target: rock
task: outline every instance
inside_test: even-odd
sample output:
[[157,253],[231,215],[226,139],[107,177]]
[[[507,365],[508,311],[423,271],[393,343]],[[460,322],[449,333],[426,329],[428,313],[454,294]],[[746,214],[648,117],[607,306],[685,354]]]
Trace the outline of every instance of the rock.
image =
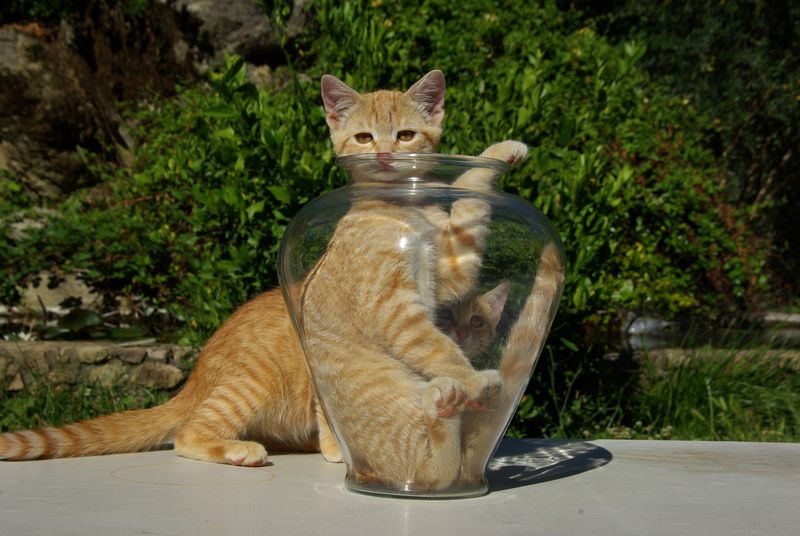
[[106,388],[110,388],[118,384],[120,379],[124,376],[127,369],[125,365],[117,361],[112,361],[112,362],[99,366],[91,368],[88,373],[88,378],[89,383],[96,383]]
[[188,346],[172,345],[172,358],[173,362],[179,363],[189,359],[192,355],[194,350]]
[[22,354],[22,362],[24,366],[23,370],[29,370],[35,374],[44,375],[50,371],[50,365],[46,356],[46,348],[38,347],[29,347],[27,351]]
[[135,365],[143,362],[147,355],[147,350],[142,347],[118,347],[113,350],[114,355],[123,362]]
[[80,363],[87,364],[97,364],[102,363],[111,358],[108,346],[101,346],[89,345],[76,348],[77,359]]
[[282,39],[291,39],[303,32],[308,25],[309,17],[305,9],[306,0],[299,0],[294,3],[292,11],[283,28],[269,19],[263,7],[259,6],[252,0],[179,0],[175,6],[184,10],[199,22],[200,41],[207,44],[209,55],[197,67],[201,72],[210,67],[215,68],[224,64],[225,54],[237,54],[249,63],[257,65],[271,64],[276,65],[286,63],[280,47]]
[[248,64],[246,74],[247,80],[260,89],[268,89],[274,84],[274,80],[271,68],[267,65],[258,65]]
[[172,356],[172,348],[168,346],[155,346],[147,349],[147,357],[152,360],[157,361],[164,362],[168,362]]
[[48,384],[55,385],[72,384],[76,383],[79,375],[79,370],[77,366],[71,366],[69,367],[62,367],[56,370],[49,372],[47,376],[47,380]]
[[34,276],[29,278],[24,288],[18,288],[21,298],[21,306],[31,312],[38,313],[42,311],[42,306],[48,312],[63,315],[77,307],[89,309],[99,308],[101,304],[101,297],[96,293],[75,273],[62,274],[46,271],[41,271]]
[[145,387],[152,388],[171,389],[177,386],[185,377],[185,373],[176,367],[164,363],[148,362],[139,366],[134,372],[132,378],[134,382]]
[[20,373],[17,373],[13,378],[11,382],[8,384],[7,389],[8,391],[15,392],[21,391],[25,388],[25,384],[22,377]]

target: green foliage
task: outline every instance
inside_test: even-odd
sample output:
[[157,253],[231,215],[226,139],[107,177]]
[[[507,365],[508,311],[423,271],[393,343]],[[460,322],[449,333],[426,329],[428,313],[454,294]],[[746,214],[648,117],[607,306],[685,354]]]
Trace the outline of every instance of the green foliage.
[[800,36],[800,4],[793,2],[770,2],[746,0],[731,0],[723,2],[617,2],[609,9],[590,2],[585,7],[597,20],[597,27],[612,40],[639,39],[648,49],[641,62],[642,67],[673,95],[685,99],[703,118],[701,125],[706,134],[705,142],[723,160],[726,196],[740,206],[754,206],[759,209],[755,215],[760,234],[772,235],[784,258],[772,263],[796,290],[795,274],[800,265],[800,241],[796,240],[794,231],[800,223],[798,211],[793,209],[800,203],[800,106],[800,57],[796,52]]
[[[67,270],[83,270],[106,291],[138,294],[158,305],[167,307],[179,318],[206,333],[220,324],[235,306],[277,281],[274,270],[280,237],[291,215],[311,198],[342,181],[333,168],[331,150],[327,147],[323,113],[315,101],[317,90],[308,84],[275,94],[260,92],[246,80],[243,61],[231,59],[226,70],[211,77],[208,86],[184,90],[179,98],[137,113],[140,148],[134,168],[119,170],[111,182],[114,192],[106,202],[76,196],[63,206],[61,216],[40,232],[32,231],[30,238],[11,246],[11,255],[24,261],[28,272],[55,265]],[[9,275],[18,281],[19,271]]]
[[38,19],[51,19],[59,17],[70,9],[68,0],[10,0],[5,2],[0,10],[0,22],[8,22],[17,20]]
[[[0,284],[6,296],[23,275],[51,265],[84,270],[107,291],[134,293],[170,310],[186,325],[208,335],[240,302],[274,284],[277,247],[287,221],[308,200],[344,181],[334,166],[317,83],[323,72],[335,73],[357,90],[408,86],[428,70],[438,68],[446,73],[448,85],[443,152],[477,154],[490,143],[509,138],[524,140],[532,149],[527,163],[505,176],[502,186],[538,206],[558,228],[569,257],[567,287],[550,341],[551,356],[541,364],[529,392],[538,406],[522,407],[530,431],[543,427],[538,415],[563,415],[576,404],[585,406],[600,386],[626,384],[619,371],[601,360],[607,331],[620,311],[651,309],[667,315],[691,314],[718,317],[736,313],[751,302],[768,283],[761,275],[767,248],[748,231],[746,213],[725,204],[713,155],[702,146],[703,125],[689,102],[664,95],[637,67],[645,49],[635,40],[616,47],[581,25],[574,12],[562,12],[548,3],[428,0],[418,3],[316,0],[310,3],[316,29],[292,42],[287,54],[293,68],[311,77],[296,76],[290,67],[290,84],[267,94],[246,81],[243,63],[234,58],[204,86],[182,89],[178,97],[131,112],[138,124],[135,166],[108,175],[113,194],[103,202],[77,196],[67,202],[61,218],[22,242],[7,246],[7,263]],[[571,386],[556,398],[547,394],[550,386]],[[267,10],[281,9],[282,3],[263,3]],[[559,429],[572,430],[560,416]]]
[[564,306],[575,312],[647,307],[670,314],[694,309],[703,314],[734,310],[766,283],[757,279],[765,258],[763,248],[751,241],[741,216],[724,203],[712,155],[700,146],[699,126],[693,112],[682,100],[666,98],[635,66],[645,50],[634,41],[616,50],[588,29],[564,31],[579,24],[550,5],[541,7],[523,3],[464,2],[455,10],[449,3],[432,1],[410,7],[395,3],[316,3],[321,37],[316,36],[305,56],[315,58],[309,67],[315,75],[327,71],[343,73],[354,87],[407,86],[420,72],[439,67],[448,75],[447,112],[443,150],[473,155],[490,143],[504,138],[522,139],[532,147],[529,162],[506,178],[503,186],[531,201],[554,221],[568,250],[570,276]]

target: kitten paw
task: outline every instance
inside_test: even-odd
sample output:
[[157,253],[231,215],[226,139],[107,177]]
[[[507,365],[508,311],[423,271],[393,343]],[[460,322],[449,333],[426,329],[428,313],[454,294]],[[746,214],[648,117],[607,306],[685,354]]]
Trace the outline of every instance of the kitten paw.
[[424,396],[424,408],[430,413],[440,418],[449,418],[458,414],[463,411],[466,398],[463,384],[451,378],[443,377],[438,377],[430,381]]
[[502,378],[497,370],[490,369],[488,370],[479,371],[465,383],[467,396],[465,406],[469,409],[476,411],[482,411],[486,409],[491,401],[500,391],[502,387]]
[[232,465],[253,467],[258,466],[262,466],[266,464],[268,455],[264,446],[258,443],[241,441],[237,441],[226,448],[224,457],[226,462]]
[[528,149],[524,143],[512,140],[507,140],[492,145],[482,152],[480,156],[502,160],[513,166],[519,163],[527,157]]
[[343,456],[341,450],[336,442],[332,437],[327,441],[320,440],[320,450],[325,460],[332,463],[341,463],[343,460]]

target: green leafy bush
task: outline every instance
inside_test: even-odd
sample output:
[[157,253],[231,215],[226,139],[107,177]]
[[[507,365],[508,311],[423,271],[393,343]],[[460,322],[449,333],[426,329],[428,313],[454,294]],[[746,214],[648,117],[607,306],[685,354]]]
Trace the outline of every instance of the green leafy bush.
[[609,3],[577,2],[593,18],[602,33],[615,40],[637,39],[647,45],[647,54],[642,57],[641,66],[672,94],[686,100],[703,118],[702,127],[706,134],[705,142],[724,163],[721,179],[725,184],[726,197],[738,206],[754,208],[752,220],[760,233],[770,237],[781,249],[771,263],[797,297],[796,273],[800,265],[800,241],[796,240],[794,231],[800,222],[796,207],[800,202],[800,99],[800,56],[795,52],[800,36],[800,6],[795,2],[755,2],[751,0],[730,0],[723,2],[648,2],[626,1]]
[[[508,138],[522,139],[532,147],[529,160],[504,178],[503,187],[529,200],[551,218],[565,243],[569,263],[567,286],[551,339],[550,353],[529,391],[537,406],[521,412],[529,433],[548,429],[546,418],[558,405],[593,404],[591,395],[603,383],[624,385],[631,378],[600,358],[607,346],[606,334],[621,311],[650,309],[666,315],[728,316],[747,306],[768,282],[760,276],[767,248],[749,232],[742,213],[723,202],[719,170],[711,153],[702,147],[701,124],[682,99],[668,97],[636,67],[644,49],[634,41],[616,48],[550,3],[468,1],[457,4],[436,0],[413,3],[312,1],[316,27],[310,34],[293,41],[287,55],[295,69],[310,76],[293,76],[285,87],[266,93],[247,83],[243,63],[232,58],[225,70],[213,75],[206,86],[183,89],[177,98],[136,112],[138,146],[135,165],[108,177],[113,194],[101,202],[77,196],[65,204],[63,216],[44,230],[9,248],[2,288],[8,297],[14,281],[30,271],[56,264],[87,271],[104,289],[138,294],[173,311],[185,325],[207,335],[240,303],[274,283],[277,246],[288,219],[309,199],[344,182],[333,164],[317,81],[324,72],[336,73],[356,89],[406,87],[429,69],[440,68],[446,73],[448,84],[443,152],[477,154],[490,143]],[[553,399],[552,388],[571,385],[565,399]],[[599,401],[586,415],[609,411]]]

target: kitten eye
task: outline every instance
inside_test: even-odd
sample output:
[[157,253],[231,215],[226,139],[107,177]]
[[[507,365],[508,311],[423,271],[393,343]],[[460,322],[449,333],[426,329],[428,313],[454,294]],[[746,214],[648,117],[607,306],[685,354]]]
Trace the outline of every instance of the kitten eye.
[[473,315],[470,319],[470,326],[473,328],[479,328],[483,326],[484,324],[484,320],[482,316],[477,315]]
[[373,139],[373,135],[367,132],[363,132],[361,133],[357,133],[355,136],[356,141],[361,144],[365,144],[369,143],[374,140]]
[[402,130],[397,133],[397,140],[405,142],[410,141],[415,137],[416,133],[412,130]]

